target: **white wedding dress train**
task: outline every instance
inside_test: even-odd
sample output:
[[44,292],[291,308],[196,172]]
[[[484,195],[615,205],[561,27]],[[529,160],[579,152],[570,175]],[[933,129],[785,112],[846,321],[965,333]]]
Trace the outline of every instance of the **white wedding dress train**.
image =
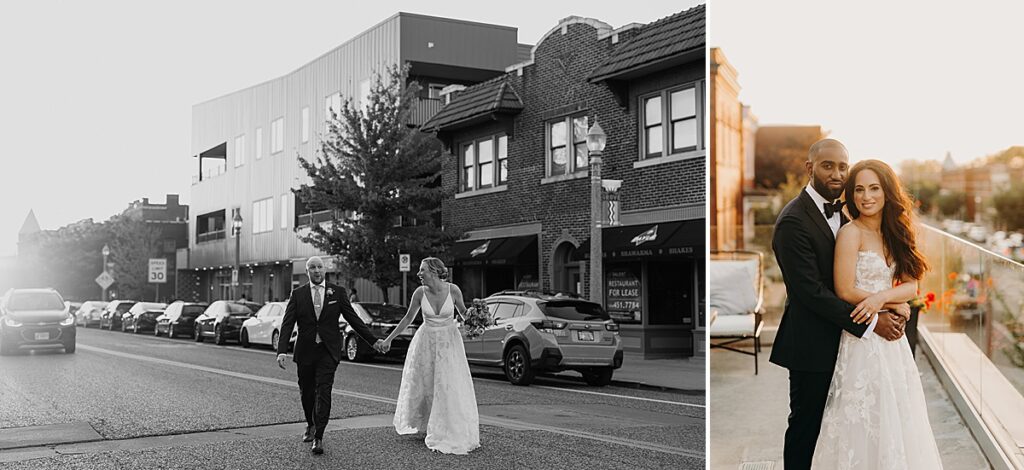
[[[942,469],[941,460],[928,418],[925,398],[918,370],[905,336],[897,341],[887,341],[873,332],[860,339],[844,330],[811,468],[844,470],[849,469],[879,470],[902,469]],[[894,271],[877,252],[863,251],[858,254],[855,287],[873,293],[891,288]]]
[[435,312],[424,294],[421,303],[421,311],[424,321],[414,335],[406,356],[393,424],[398,434],[413,434],[426,430],[425,443],[429,449],[451,454],[465,454],[479,447],[479,419],[474,387],[467,360],[462,338],[454,319],[454,306],[449,283],[449,293],[439,312]]

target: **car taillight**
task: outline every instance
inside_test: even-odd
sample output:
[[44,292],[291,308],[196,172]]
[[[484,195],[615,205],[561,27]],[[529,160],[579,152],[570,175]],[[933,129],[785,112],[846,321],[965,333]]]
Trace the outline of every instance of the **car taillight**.
[[567,336],[568,332],[565,330],[568,324],[566,321],[544,320],[540,322],[534,322],[535,327],[540,331],[558,336]]
[[619,331],[619,325],[618,325],[614,323],[606,323],[604,328],[608,331]]

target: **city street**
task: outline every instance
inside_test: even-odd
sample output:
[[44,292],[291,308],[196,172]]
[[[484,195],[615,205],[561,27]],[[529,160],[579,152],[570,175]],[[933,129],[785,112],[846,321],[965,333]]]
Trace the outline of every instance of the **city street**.
[[531,387],[509,385],[499,369],[472,370],[481,421],[481,447],[467,456],[436,454],[425,447],[422,436],[398,436],[390,424],[401,377],[401,360],[383,359],[361,364],[342,362],[336,375],[331,424],[325,435],[326,454],[315,457],[299,439],[304,427],[293,362],[280,371],[270,349],[221,346],[178,339],[79,328],[77,353],[37,352],[0,358],[0,467],[12,468],[410,468],[704,468],[706,411],[704,396],[646,388],[590,387],[573,377],[539,377]]

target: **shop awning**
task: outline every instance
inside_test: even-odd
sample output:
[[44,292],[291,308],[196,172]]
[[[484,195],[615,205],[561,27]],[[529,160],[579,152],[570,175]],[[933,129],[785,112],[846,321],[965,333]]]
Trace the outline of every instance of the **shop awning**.
[[[636,258],[660,256],[673,256],[692,255],[702,253],[705,242],[705,219],[680,221],[607,228],[602,232],[602,245],[605,258]],[[574,260],[589,259],[590,243],[589,238],[575,252]]]
[[452,257],[457,264],[517,264],[521,257],[526,261],[531,261],[536,265],[537,255],[537,235],[528,235],[518,237],[496,238],[483,240],[465,241],[456,243],[451,250]]

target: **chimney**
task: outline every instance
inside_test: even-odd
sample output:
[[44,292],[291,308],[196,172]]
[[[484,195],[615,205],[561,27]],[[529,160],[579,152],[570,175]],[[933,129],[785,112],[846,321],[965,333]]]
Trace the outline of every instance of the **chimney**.
[[149,199],[144,197],[142,200],[142,205],[144,206],[148,206],[149,204]]
[[457,84],[453,84],[445,87],[441,90],[440,95],[444,103],[444,104],[448,104],[463,91],[466,87],[462,85]]
[[180,205],[179,204],[179,195],[177,194],[167,194],[166,197],[166,204],[168,207],[172,207]]

